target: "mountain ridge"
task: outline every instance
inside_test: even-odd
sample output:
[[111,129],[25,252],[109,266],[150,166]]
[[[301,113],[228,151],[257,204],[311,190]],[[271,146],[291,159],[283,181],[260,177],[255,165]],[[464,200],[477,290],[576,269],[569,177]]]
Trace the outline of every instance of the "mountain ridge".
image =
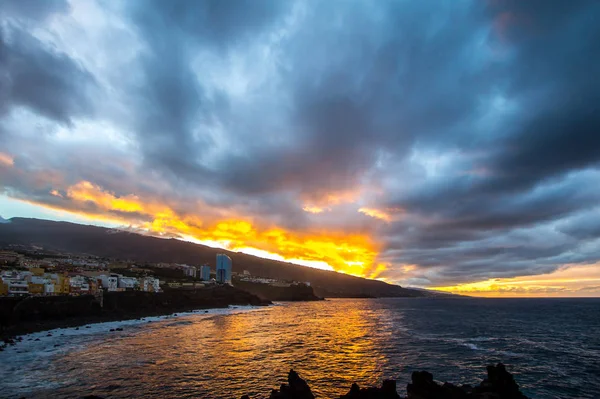
[[0,225],[0,245],[15,244],[27,245],[34,244],[51,250],[119,259],[125,259],[141,263],[185,263],[195,265],[207,263],[214,269],[216,253],[226,253],[232,258],[235,271],[248,270],[252,275],[285,280],[307,281],[311,283],[317,295],[324,297],[422,297],[436,294],[406,288],[376,280],[372,280],[336,272],[307,267],[287,262],[268,259],[233,251],[210,247],[173,238],[161,238],[137,233],[125,230],[118,230],[96,226],[28,218],[12,218],[9,223]]

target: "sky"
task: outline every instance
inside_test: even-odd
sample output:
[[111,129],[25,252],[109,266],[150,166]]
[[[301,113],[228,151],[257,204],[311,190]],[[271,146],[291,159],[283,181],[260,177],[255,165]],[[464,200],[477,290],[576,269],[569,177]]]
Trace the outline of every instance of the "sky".
[[600,1],[437,0],[329,0],[141,1],[131,0],[3,0],[0,9],[0,216],[34,217],[125,228],[159,236],[172,237],[400,284],[482,296],[600,296]]

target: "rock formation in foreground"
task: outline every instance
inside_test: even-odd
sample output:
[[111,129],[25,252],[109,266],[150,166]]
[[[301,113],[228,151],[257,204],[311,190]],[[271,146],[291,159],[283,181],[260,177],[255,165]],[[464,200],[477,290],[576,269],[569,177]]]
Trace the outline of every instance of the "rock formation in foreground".
[[[441,384],[434,381],[432,374],[426,371],[413,372],[411,382],[407,386],[407,399],[528,399],[525,395],[520,392],[518,385],[502,363],[495,366],[491,365],[487,367],[487,377],[476,387],[468,385],[457,386],[450,383]],[[350,390],[347,394],[340,397],[340,399],[401,399],[396,389],[396,380],[385,380],[380,388],[375,387],[367,388],[360,388],[357,384],[353,384]],[[315,398],[308,385],[295,371],[291,370],[288,376],[288,384],[282,384],[279,390],[273,390],[269,399],[311,399]],[[241,399],[250,399],[247,395]]]

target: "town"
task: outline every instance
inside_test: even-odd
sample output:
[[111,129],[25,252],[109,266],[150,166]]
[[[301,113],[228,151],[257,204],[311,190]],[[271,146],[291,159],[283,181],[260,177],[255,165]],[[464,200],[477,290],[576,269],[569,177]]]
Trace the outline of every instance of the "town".
[[82,255],[48,253],[36,248],[16,246],[0,251],[0,296],[24,296],[37,295],[41,296],[64,295],[93,295],[105,291],[109,292],[132,291],[160,292],[166,288],[200,288],[207,285],[222,284],[232,284],[232,261],[226,254],[218,254],[216,258],[216,271],[211,271],[210,265],[202,265],[198,267],[182,264],[167,264],[137,265],[133,262],[127,262]]
[[245,269],[241,273],[233,272],[231,258],[225,254],[217,254],[214,271],[209,264],[193,265],[170,263],[161,263],[141,264],[134,262],[92,256],[53,252],[34,246],[11,245],[0,250],[0,296],[44,296],[67,295],[100,295],[104,292],[140,291],[157,293],[167,290],[178,290],[199,289],[221,284],[232,285],[233,279],[240,284],[256,284],[281,288],[302,285],[310,287],[310,282],[284,281],[250,275]]

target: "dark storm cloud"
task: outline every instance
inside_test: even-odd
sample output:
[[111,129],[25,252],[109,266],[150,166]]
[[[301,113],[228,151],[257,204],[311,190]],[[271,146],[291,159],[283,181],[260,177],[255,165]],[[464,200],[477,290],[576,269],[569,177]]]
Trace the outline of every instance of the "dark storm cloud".
[[[309,197],[355,188],[384,152],[393,152],[395,157],[405,157],[416,140],[446,140],[449,131],[464,122],[480,96],[489,90],[490,81],[485,78],[493,70],[466,59],[471,73],[464,72],[464,57],[477,49],[477,35],[481,35],[486,21],[481,19],[484,10],[477,6],[440,7],[446,15],[440,18],[431,17],[428,4],[413,4],[407,9],[394,2],[360,3],[344,6],[339,3],[310,2],[311,8],[302,22],[312,26],[283,43],[285,47],[284,62],[290,68],[283,71],[294,106],[289,119],[295,135],[290,148],[277,147],[235,158],[228,168],[225,177],[231,187],[246,193],[292,188]],[[453,94],[458,95],[449,102],[444,99]]]
[[[600,4],[596,2],[567,2],[547,3],[499,1],[489,10],[497,35],[497,45],[507,50],[509,61],[494,81],[499,95],[518,104],[521,111],[507,120],[499,129],[495,127],[482,137],[468,125],[460,134],[465,141],[458,146],[460,153],[478,155],[472,158],[468,173],[461,173],[419,184],[411,190],[397,193],[397,197],[385,205],[401,207],[427,218],[428,222],[414,225],[410,231],[396,225],[397,236],[389,241],[390,248],[424,248],[415,254],[400,251],[395,261],[447,268],[446,275],[462,274],[468,278],[487,273],[491,275],[516,275],[520,267],[523,274],[529,274],[539,266],[552,270],[569,261],[598,261],[598,253],[593,251],[581,256],[567,256],[576,246],[574,241],[564,238],[560,245],[548,249],[549,253],[530,252],[509,247],[506,251],[512,259],[499,259],[490,255],[480,258],[492,260],[463,267],[469,258],[469,251],[462,247],[465,243],[479,243],[485,252],[498,250],[479,240],[492,236],[501,236],[515,229],[549,223],[598,205],[597,170],[600,160],[600,81],[593,77],[600,68],[600,27],[595,16],[600,15]],[[571,226],[569,231],[582,239],[595,239],[593,227],[582,229]],[[440,246],[445,249],[446,253],[436,253]]]
[[146,160],[148,164],[164,170],[176,178],[182,178],[189,182],[207,183],[209,171],[202,164],[203,154],[213,146],[213,140],[205,128],[215,123],[216,113],[228,106],[227,99],[218,94],[211,99],[206,93],[205,84],[192,67],[193,56],[203,48],[226,53],[229,47],[243,45],[249,36],[258,34],[268,27],[290,3],[275,1],[249,1],[227,2],[211,0],[198,2],[180,1],[167,2],[159,1],[132,4],[129,13],[140,37],[148,47],[150,53],[141,57],[140,64],[146,82],[138,94],[138,132]]
[[[239,211],[276,225],[296,229],[337,229],[370,234],[383,248],[379,259],[390,264],[389,275],[397,278],[400,264],[417,265],[410,281],[430,281],[436,284],[549,272],[567,263],[599,261],[597,217],[583,218],[599,204],[600,122],[600,23],[599,1],[529,1],[503,0],[448,2],[348,1],[204,1],[126,2],[115,8],[140,44],[140,49],[123,49],[115,55],[132,54],[117,82],[95,77],[76,61],[24,31],[23,26],[48,21],[53,14],[69,11],[64,2],[47,2],[37,10],[29,9],[34,2],[12,2],[2,29],[0,56],[4,88],[0,113],[21,105],[67,126],[74,120],[98,117],[119,124],[112,114],[98,116],[91,88],[110,82],[110,92],[123,91],[126,118],[123,130],[134,143],[136,168],[133,172],[113,161],[87,166],[84,158],[63,160],[67,169],[65,187],[84,178],[119,195],[133,192],[157,197],[184,213],[197,198],[210,206]],[[11,182],[22,193],[43,198],[50,186],[16,176]],[[393,221],[385,222],[356,212],[362,206],[396,212]],[[315,216],[301,210],[305,203],[322,207],[325,211]]]
[[24,30],[9,23],[0,29],[0,72],[2,72],[2,90],[0,112],[7,113],[12,107],[23,106],[36,113],[65,124],[70,124],[72,119],[76,117],[89,116],[93,113],[93,100],[91,96],[91,92],[95,85],[94,77],[84,68],[68,56],[45,44]]

